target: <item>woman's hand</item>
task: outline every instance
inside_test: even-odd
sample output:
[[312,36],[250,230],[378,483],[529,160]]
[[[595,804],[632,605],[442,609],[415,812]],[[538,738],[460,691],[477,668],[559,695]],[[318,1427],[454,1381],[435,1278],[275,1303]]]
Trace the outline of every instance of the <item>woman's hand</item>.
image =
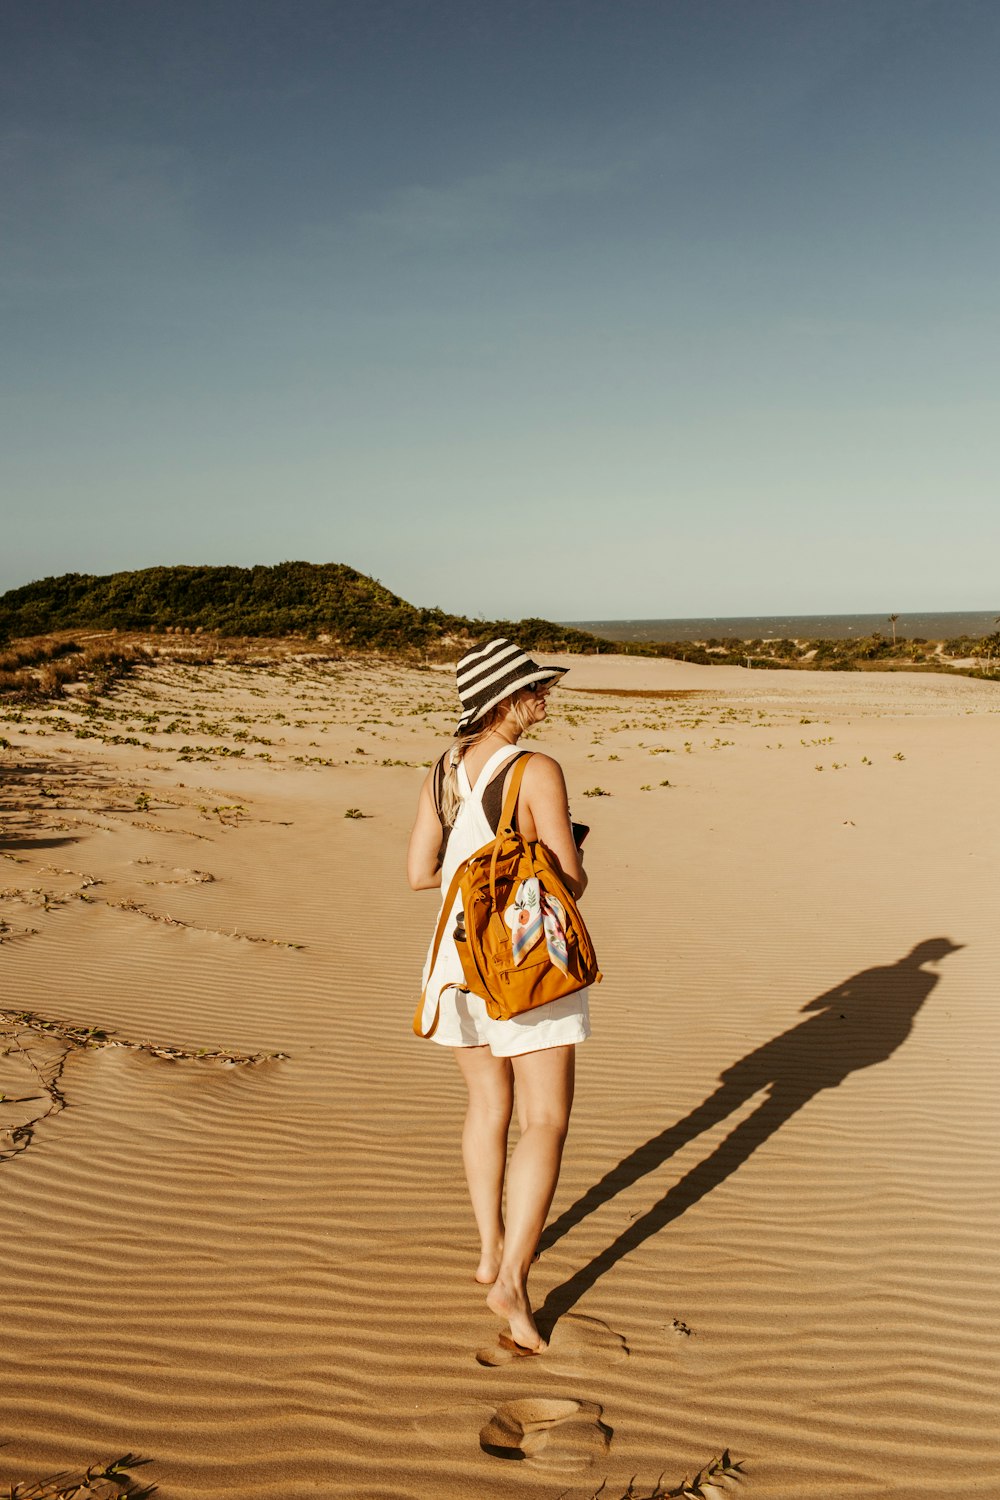
[[433,770],[425,780],[419,796],[417,813],[409,843],[407,857],[407,879],[412,890],[419,890],[441,887],[440,851],[442,840],[442,826],[435,808],[432,793]]
[[540,840],[555,857],[569,889],[576,899],[581,896],[588,882],[581,855],[573,837],[565,781],[559,763],[544,754],[532,753],[525,769],[518,806],[518,824],[524,838]]

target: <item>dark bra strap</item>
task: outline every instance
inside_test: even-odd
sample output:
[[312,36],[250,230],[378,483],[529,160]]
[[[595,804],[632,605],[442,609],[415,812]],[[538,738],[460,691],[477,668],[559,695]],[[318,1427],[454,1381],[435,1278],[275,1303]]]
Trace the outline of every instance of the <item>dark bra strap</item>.
[[[492,831],[496,834],[499,828],[503,805],[504,789],[508,772],[529,752],[521,751],[516,755],[507,759],[492,778],[483,794],[482,801],[483,809]],[[513,821],[516,829],[516,808],[515,808]]]

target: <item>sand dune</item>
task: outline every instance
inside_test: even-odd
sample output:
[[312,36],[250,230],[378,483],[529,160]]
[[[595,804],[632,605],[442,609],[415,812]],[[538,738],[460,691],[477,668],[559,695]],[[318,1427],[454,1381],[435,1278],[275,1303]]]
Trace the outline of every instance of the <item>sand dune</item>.
[[136,1476],[167,1500],[588,1498],[676,1485],[728,1450],[745,1472],[705,1492],[803,1500],[999,1495],[997,1292],[998,812],[994,788],[1000,704],[993,684],[939,676],[748,672],[634,658],[576,659],[537,743],[564,761],[576,816],[590,823],[588,912],[607,979],[595,998],[566,1163],[532,1286],[552,1347],[541,1359],[512,1359],[470,1278],[476,1244],[457,1151],[463,1097],[454,1063],[408,1030],[435,898],[406,889],[401,860],[419,781],[452,722],[452,681],[445,672],[288,660],[268,668],[161,666],[96,704],[27,711],[2,725],[0,813],[0,1170],[6,1235],[0,1485],[133,1453],[151,1460]]

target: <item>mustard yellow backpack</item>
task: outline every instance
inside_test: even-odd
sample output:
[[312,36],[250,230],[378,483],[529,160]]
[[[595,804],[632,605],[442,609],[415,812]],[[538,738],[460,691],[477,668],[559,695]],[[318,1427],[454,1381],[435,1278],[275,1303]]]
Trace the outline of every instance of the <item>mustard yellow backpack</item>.
[[[528,756],[524,755],[514,764],[495,839],[459,864],[444,900],[434,938],[428,970],[430,977],[457,894],[461,893],[462,918],[454,939],[462,962],[466,989],[484,999],[489,1016],[506,1020],[601,981],[602,976],[587,928],[550,851],[539,841],[528,842],[514,827],[516,804]],[[516,905],[519,893],[533,880],[548,917],[546,925],[556,935],[550,944],[545,930],[515,962],[515,931],[521,912]],[[438,1022],[439,1002],[428,1030],[422,1024],[426,988],[415,1013],[413,1031],[424,1039],[433,1035]],[[551,929],[551,913],[558,913],[557,928]]]

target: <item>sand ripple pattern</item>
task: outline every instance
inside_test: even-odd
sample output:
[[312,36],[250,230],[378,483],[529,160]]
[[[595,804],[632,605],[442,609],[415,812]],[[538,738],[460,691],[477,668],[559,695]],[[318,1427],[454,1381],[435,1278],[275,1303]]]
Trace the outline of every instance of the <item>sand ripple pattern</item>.
[[[719,1490],[776,1500],[936,1500],[943,1494],[1000,1495],[996,1430],[1000,1102],[995,901],[1000,828],[992,784],[1000,717],[975,684],[849,683],[758,683],[740,695],[710,670],[670,671],[705,697],[635,701],[566,692],[545,738],[564,763],[576,807],[592,824],[588,913],[608,979],[593,1000],[595,1038],[580,1050],[578,1100],[562,1179],[532,1282],[552,1348],[538,1360],[506,1357],[472,1276],[475,1248],[458,1147],[464,1098],[452,1059],[409,1035],[409,1016],[435,901],[406,890],[400,860],[422,769],[441,742],[449,691],[435,673],[296,666],[266,676],[220,668],[121,689],[108,704],[123,739],[155,708],[270,738],[270,759],[177,760],[184,733],[137,732],[154,750],[12,724],[0,829],[3,1010],[135,1044],[83,1045],[21,1023],[0,1060],[0,1129],[15,1133],[0,1156],[5,1238],[0,1485],[138,1453],[163,1500],[553,1499],[676,1483],[728,1448],[746,1471]],[[190,744],[247,742],[190,730]],[[226,1066],[225,1057],[275,1055],[253,1066]]]

